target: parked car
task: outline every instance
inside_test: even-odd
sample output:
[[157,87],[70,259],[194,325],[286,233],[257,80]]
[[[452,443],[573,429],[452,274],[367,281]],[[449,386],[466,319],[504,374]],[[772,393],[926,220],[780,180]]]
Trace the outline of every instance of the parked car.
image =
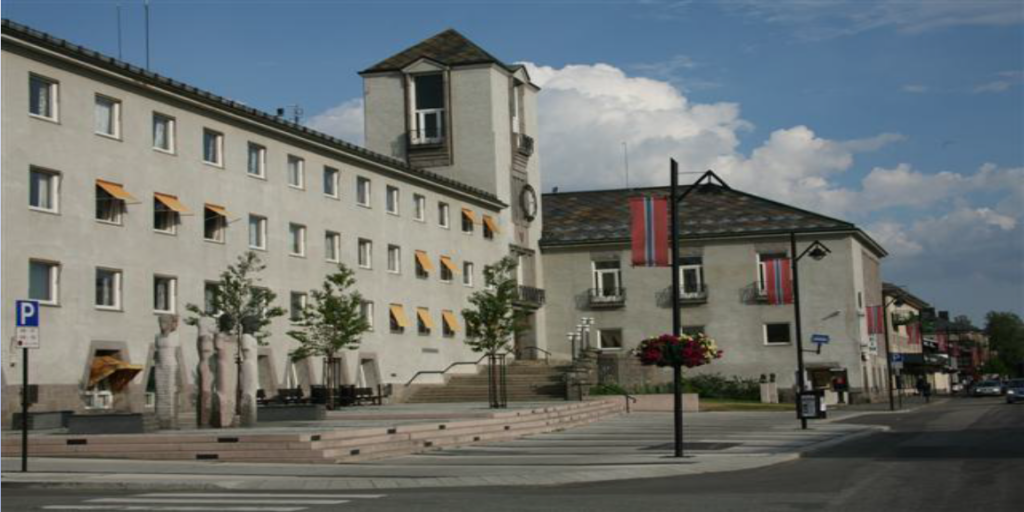
[[1004,391],[1000,382],[992,380],[979,381],[972,389],[971,395],[976,397],[987,396],[1001,396]]
[[1006,402],[1012,404],[1018,401],[1024,401],[1024,379],[1015,379],[1007,382],[1006,385]]

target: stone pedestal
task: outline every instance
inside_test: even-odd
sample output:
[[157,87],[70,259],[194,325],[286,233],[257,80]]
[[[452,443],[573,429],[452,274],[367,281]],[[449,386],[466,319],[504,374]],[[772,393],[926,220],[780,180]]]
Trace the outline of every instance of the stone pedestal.
[[764,382],[760,384],[760,399],[761,403],[765,403],[772,404],[779,403],[779,396],[777,383],[773,382]]
[[243,334],[241,342],[242,359],[241,372],[241,388],[240,421],[242,427],[251,427],[257,424],[257,391],[259,386],[258,377],[258,367],[257,340],[252,334]]
[[211,426],[218,428],[226,428],[235,426],[237,376],[238,378],[237,364],[238,346],[233,336],[223,333],[214,334],[215,366],[214,387],[211,408]]
[[156,364],[153,370],[155,374],[156,392],[155,408],[159,429],[176,429],[178,416],[177,405],[177,398],[179,387],[177,376],[178,371],[177,358],[177,353],[179,345],[178,335],[176,331],[178,320],[176,315],[160,315],[159,320],[161,332],[156,338],[156,351],[155,356]]
[[197,347],[199,358],[197,373],[197,397],[196,401],[197,411],[197,428],[209,427],[212,423],[212,398],[214,386],[213,359],[215,349],[213,336],[210,332],[200,328],[200,333],[197,339]]

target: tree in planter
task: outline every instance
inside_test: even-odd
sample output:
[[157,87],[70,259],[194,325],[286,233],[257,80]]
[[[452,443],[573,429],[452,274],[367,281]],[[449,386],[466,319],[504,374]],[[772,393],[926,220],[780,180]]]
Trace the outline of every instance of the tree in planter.
[[466,323],[467,343],[474,352],[487,354],[489,360],[488,381],[490,404],[492,408],[504,407],[504,402],[500,398],[498,361],[516,334],[524,329],[522,322],[525,314],[514,306],[518,296],[518,285],[515,272],[517,264],[516,259],[511,256],[507,256],[491,265],[484,266],[485,288],[472,294],[468,300],[472,307],[462,310]]
[[327,276],[321,289],[310,291],[310,302],[300,312],[299,317],[295,324],[296,329],[289,331],[288,335],[300,343],[299,347],[290,354],[293,361],[313,356],[323,357],[326,363],[325,382],[327,388],[328,408],[334,408],[334,390],[340,385],[337,365],[338,353],[343,350],[357,348],[361,337],[370,327],[368,321],[361,313],[362,297],[357,291],[348,291],[355,283],[354,272],[343,264],[339,264],[336,272]]

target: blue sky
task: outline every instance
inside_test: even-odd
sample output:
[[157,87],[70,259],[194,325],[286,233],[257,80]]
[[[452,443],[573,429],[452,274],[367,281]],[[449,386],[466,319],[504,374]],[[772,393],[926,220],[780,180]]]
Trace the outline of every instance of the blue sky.
[[[356,72],[447,27],[454,27],[506,62],[526,62],[541,86],[541,154],[546,187],[622,186],[622,141],[628,141],[634,184],[661,184],[667,180],[663,163],[672,155],[694,170],[715,168],[737,187],[851,220],[867,230],[893,253],[885,262],[884,276],[954,314],[967,313],[977,321],[990,309],[1024,312],[1024,6],[1020,1],[831,1],[763,2],[751,0],[668,2],[486,2],[202,1],[152,0],[152,70],[266,110],[298,103],[312,126],[359,141],[361,82]],[[3,16],[114,56],[118,55],[114,7],[122,5],[123,58],[143,64],[142,1],[6,1]]]

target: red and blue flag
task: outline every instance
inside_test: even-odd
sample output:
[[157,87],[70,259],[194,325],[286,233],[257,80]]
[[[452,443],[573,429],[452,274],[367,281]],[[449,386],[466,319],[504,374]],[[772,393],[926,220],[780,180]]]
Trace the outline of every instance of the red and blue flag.
[[668,199],[664,197],[643,196],[630,198],[632,264],[635,266],[660,267],[669,266],[668,234]]

